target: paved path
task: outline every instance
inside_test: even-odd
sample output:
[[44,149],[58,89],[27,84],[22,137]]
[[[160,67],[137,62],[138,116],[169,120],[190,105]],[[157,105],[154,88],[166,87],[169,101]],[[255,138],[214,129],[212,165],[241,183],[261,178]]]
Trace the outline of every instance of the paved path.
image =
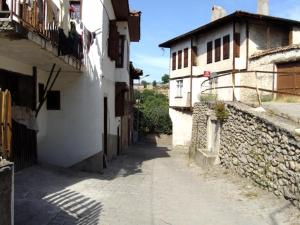
[[203,171],[196,167],[189,164],[185,155],[179,151],[172,151],[164,147],[148,147],[144,145],[139,145],[132,148],[127,155],[120,157],[111,163],[103,175],[83,173],[77,173],[68,170],[46,167],[36,166],[17,173],[15,183],[15,218],[16,225],[69,225],[73,224],[84,225],[170,225],[234,225],[291,224],[296,225],[300,218],[299,211],[292,207],[287,201],[278,199],[271,194],[257,189],[246,180],[230,174],[224,170],[217,168],[213,171]]

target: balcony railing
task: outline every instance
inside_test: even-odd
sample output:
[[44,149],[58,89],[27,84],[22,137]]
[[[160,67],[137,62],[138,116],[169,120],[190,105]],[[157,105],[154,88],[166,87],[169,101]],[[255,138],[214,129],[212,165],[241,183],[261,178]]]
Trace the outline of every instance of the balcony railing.
[[[76,34],[65,36],[63,29],[59,28],[59,22],[57,22],[54,15],[49,15],[48,7],[51,7],[46,0],[38,0],[24,1],[21,4],[20,0],[0,0],[0,21],[12,21],[16,22],[26,29],[37,33],[45,39],[51,42],[52,46],[58,48],[59,55],[70,55],[81,61],[83,56],[82,51],[82,42],[80,36]],[[32,2],[29,4],[25,2]]]

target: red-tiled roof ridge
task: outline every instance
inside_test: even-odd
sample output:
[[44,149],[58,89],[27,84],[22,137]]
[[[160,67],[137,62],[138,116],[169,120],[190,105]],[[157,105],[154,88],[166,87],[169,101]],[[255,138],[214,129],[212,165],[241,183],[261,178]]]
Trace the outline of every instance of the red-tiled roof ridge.
[[283,52],[291,50],[294,50],[299,49],[300,51],[300,44],[292,44],[294,45],[290,45],[282,47],[278,47],[266,50],[264,50],[260,52],[254,53],[251,57],[250,55],[250,59],[257,59],[267,55]]

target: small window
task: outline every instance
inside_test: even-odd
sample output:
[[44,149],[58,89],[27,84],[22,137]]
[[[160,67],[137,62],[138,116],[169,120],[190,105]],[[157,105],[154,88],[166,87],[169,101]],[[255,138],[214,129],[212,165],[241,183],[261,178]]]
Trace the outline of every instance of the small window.
[[176,70],[176,53],[175,51],[172,55],[172,70]]
[[185,48],[184,51],[184,68],[188,67],[188,48]]
[[197,50],[197,46],[193,46],[192,49],[192,66],[197,66],[198,62],[197,64],[197,55],[198,57]]
[[60,96],[60,91],[48,91],[47,96],[47,110],[59,110],[61,109]]
[[181,69],[182,67],[182,50],[178,51],[178,69]]
[[41,103],[43,100],[44,95],[45,93],[45,89],[44,84],[40,83],[38,85],[39,102]]
[[217,62],[221,60],[221,39],[219,38],[220,39],[216,39],[215,42],[215,62]]
[[182,97],[183,85],[183,80],[178,80],[176,81],[177,83],[176,82],[177,90],[176,96],[177,95],[176,97]]
[[223,59],[226,60],[224,59],[229,59],[230,57],[230,35],[227,35],[223,37]]
[[123,63],[124,65],[124,52],[125,36],[123,35],[119,35],[118,40],[118,55],[116,63],[116,67],[118,68],[122,68],[124,67]]
[[234,38],[234,54],[236,58],[239,58],[240,56],[240,33],[235,33]]
[[70,8],[69,10],[70,14],[70,18],[73,19],[80,20],[81,18],[81,7],[80,2],[76,1],[70,1]]
[[213,63],[212,62],[212,53],[213,45],[212,41],[210,42],[208,42],[207,45],[207,64]]

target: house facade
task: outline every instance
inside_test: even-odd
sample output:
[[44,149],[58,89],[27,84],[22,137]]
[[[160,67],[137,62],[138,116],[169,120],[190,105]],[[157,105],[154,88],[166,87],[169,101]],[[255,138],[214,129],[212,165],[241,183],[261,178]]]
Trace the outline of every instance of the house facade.
[[[130,124],[131,115],[128,109],[130,105],[130,82],[135,71],[130,68],[130,43],[140,41],[140,12],[130,12],[128,0],[117,1],[113,0],[104,1],[88,0],[75,1],[61,0],[44,0],[32,1],[2,0],[2,8],[0,16],[0,48],[1,88],[12,90],[13,120],[16,126],[21,125],[32,133],[32,144],[24,144],[24,140],[17,140],[15,146],[21,143],[31,149],[36,146],[36,152],[32,160],[47,163],[59,166],[97,172],[106,166],[107,162],[125,150],[130,143],[133,130]],[[18,154],[19,149],[13,149],[15,158]],[[13,88],[12,82],[18,83],[18,88]],[[22,149],[27,154],[29,150]]]
[[299,71],[300,49],[299,31],[300,22],[266,15],[237,11],[227,16],[215,17],[223,13],[214,12],[219,7],[213,7],[213,21],[192,31],[160,44],[161,47],[170,49],[170,114],[173,124],[173,145],[189,146],[191,138],[193,104],[199,100],[203,94],[214,94],[218,100],[230,101],[235,100],[247,102],[257,98],[256,93],[256,86],[270,91],[263,94],[269,95],[271,91],[284,90],[288,92],[298,93],[300,85],[300,79],[295,83],[290,84],[290,80],[294,79],[294,74],[280,74],[280,68],[285,68],[286,63],[295,71]]

